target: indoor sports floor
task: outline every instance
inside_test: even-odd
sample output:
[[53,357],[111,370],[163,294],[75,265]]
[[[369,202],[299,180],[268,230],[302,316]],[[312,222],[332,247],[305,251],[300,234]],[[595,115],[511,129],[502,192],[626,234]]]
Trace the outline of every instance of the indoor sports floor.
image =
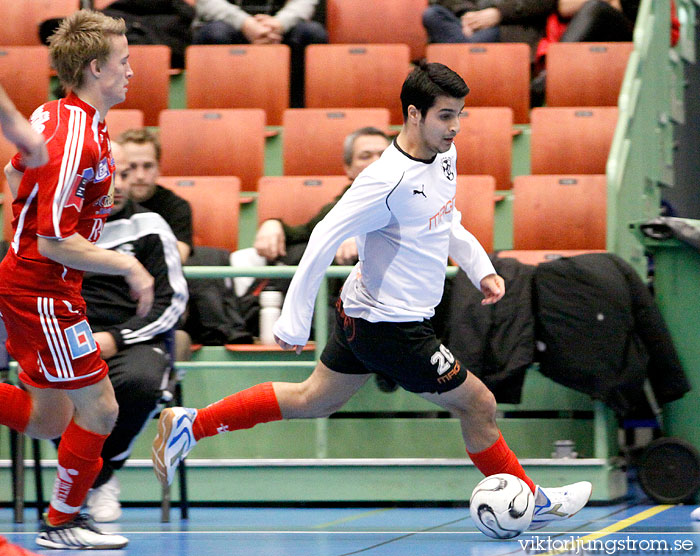
[[[478,532],[471,521],[468,508],[411,507],[352,508],[282,508],[260,507],[212,508],[192,507],[188,520],[179,520],[179,510],[173,508],[172,523],[160,524],[159,508],[126,508],[118,525],[108,525],[105,529],[120,531],[131,539],[129,547],[121,551],[90,551],[94,556],[130,553],[141,556],[339,556],[361,554],[371,556],[500,556],[516,554],[598,554],[633,555],[697,554],[700,541],[700,523],[689,519],[690,507],[624,503],[613,505],[588,507],[568,521],[512,540],[499,541],[490,539]],[[84,554],[84,551],[42,551],[34,547],[35,510],[26,510],[27,524],[13,525],[11,509],[0,509],[0,532],[13,542],[41,553],[63,555]],[[575,540],[571,550],[563,550],[563,544]]]

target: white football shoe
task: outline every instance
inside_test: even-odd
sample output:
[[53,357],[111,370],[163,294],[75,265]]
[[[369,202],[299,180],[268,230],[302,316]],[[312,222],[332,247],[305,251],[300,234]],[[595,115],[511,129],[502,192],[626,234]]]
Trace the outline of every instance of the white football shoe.
[[152,459],[156,476],[163,485],[168,485],[172,483],[177,466],[187,455],[196,444],[192,427],[198,411],[192,408],[175,407],[173,408],[165,408],[161,412],[158,424],[158,432],[152,444]]
[[537,485],[535,496],[535,508],[532,521],[527,530],[536,530],[544,527],[551,522],[568,519],[582,509],[587,503],[592,493],[592,484],[587,480],[560,487],[541,487]]
[[91,517],[86,514],[79,514],[72,520],[62,525],[54,526],[49,525],[45,517],[41,520],[39,532],[35,541],[37,545],[47,548],[63,550],[104,549],[119,549],[124,547],[129,543],[128,539],[120,535],[103,533],[94,523]]

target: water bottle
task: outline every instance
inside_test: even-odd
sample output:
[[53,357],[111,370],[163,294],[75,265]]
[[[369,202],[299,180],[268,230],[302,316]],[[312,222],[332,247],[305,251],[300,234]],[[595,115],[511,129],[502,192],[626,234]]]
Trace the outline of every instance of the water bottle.
[[273,325],[279,317],[281,313],[281,309],[283,298],[282,293],[278,291],[265,290],[260,293],[259,300],[260,307],[259,322],[259,335],[260,343],[270,345],[276,344],[273,332]]

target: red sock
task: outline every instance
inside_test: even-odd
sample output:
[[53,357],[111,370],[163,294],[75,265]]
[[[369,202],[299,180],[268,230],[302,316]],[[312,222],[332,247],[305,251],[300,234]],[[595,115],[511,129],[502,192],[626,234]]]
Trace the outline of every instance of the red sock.
[[23,390],[15,386],[1,382],[0,387],[0,423],[9,427],[18,432],[24,432],[29,421],[33,403],[29,394]]
[[536,488],[534,482],[528,477],[512,450],[508,447],[501,433],[499,431],[499,439],[490,447],[482,451],[475,453],[468,453],[473,462],[480,471],[486,476],[502,473],[511,474],[523,480],[530,488],[534,495]]
[[102,466],[101,450],[108,435],[101,435],[82,428],[72,420],[62,436],[58,451],[58,475],[56,479],[48,513],[48,519],[50,524],[55,526],[70,521],[80,510],[88,491],[92,486]]
[[196,440],[223,432],[250,428],[258,424],[282,419],[280,408],[271,382],[266,382],[229,396],[198,411],[193,427],[194,436]]

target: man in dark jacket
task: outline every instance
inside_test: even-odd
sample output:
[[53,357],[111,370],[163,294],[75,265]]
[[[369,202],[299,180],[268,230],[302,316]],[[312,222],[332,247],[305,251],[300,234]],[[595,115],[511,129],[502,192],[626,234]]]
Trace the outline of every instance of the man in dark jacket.
[[135,256],[154,277],[154,301],[150,312],[144,317],[136,316],[136,305],[122,276],[85,273],[82,290],[95,341],[100,345],[102,358],[109,362],[109,374],[120,409],[118,420],[102,451],[103,466],[86,501],[89,512],[96,521],[115,521],[121,514],[119,499],[119,484],[113,471],[122,467],[129,455],[133,441],[156,409],[168,381],[171,359],[165,340],[178,322],[186,306],[188,294],[177,248],[177,241],[167,223],[157,214],[144,209],[129,199],[128,163],[122,148],[113,142],[112,151],[116,164],[115,175],[114,205],[98,243],[100,247]]
[[196,16],[192,27],[194,44],[288,44],[291,50],[290,97],[291,107],[303,107],[304,57],[304,50],[307,45],[328,43],[328,38],[325,28],[319,23],[311,20],[319,0],[196,0]]
[[120,144],[130,171],[126,177],[130,198],[144,208],[160,215],[167,223],[176,237],[181,261],[183,264],[193,251],[193,236],[192,211],[190,203],[172,191],[157,184],[160,173],[161,146],[158,137],[147,128],[126,130],[114,141]]
[[557,9],[557,0],[431,0],[430,5],[423,14],[423,22],[431,43],[527,42],[534,56],[538,42],[544,33],[547,16]]

